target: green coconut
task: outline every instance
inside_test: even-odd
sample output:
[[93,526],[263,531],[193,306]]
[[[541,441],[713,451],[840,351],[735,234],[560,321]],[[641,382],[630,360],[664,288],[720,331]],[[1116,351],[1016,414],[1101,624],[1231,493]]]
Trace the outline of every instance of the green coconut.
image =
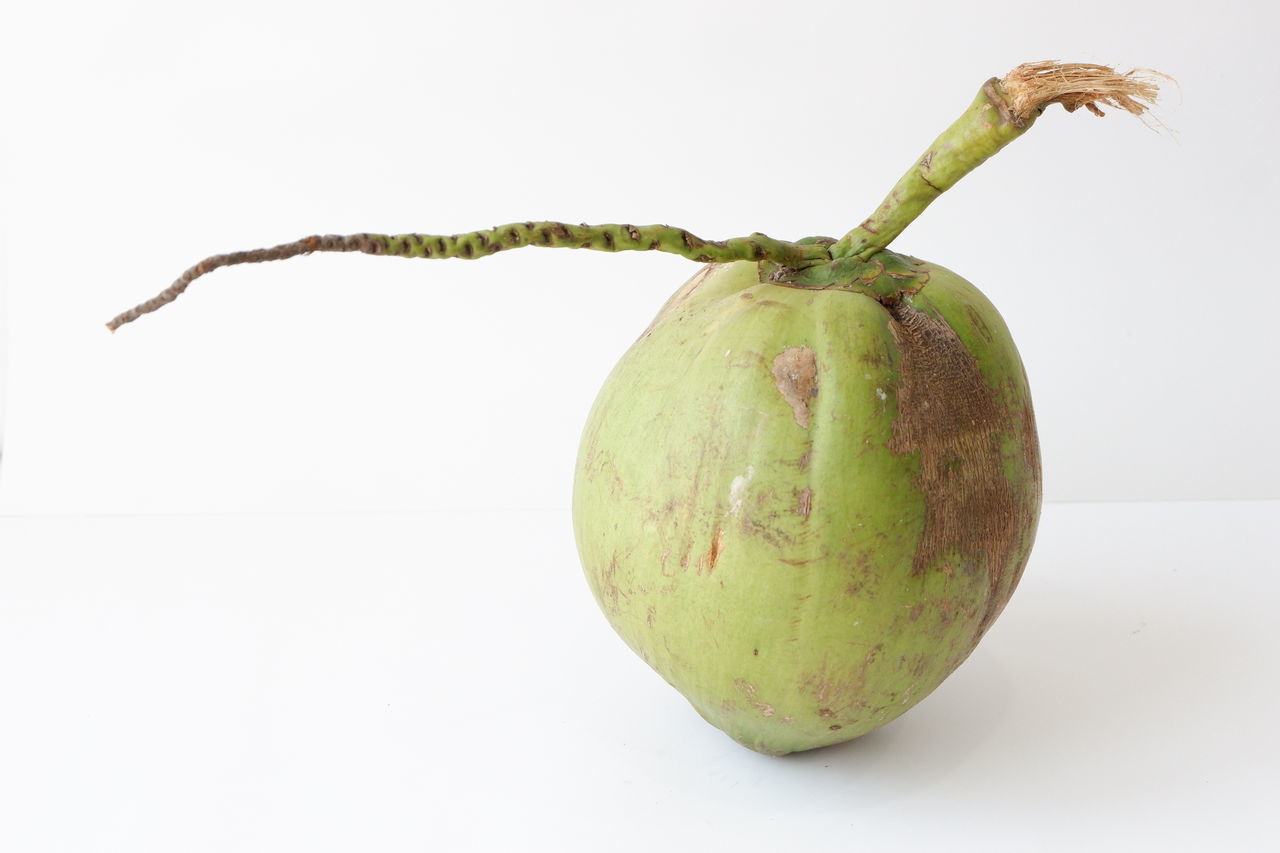
[[1040,506],[1040,471],[1030,395],[1018,353],[996,309],[976,288],[943,267],[913,262],[928,284],[888,305],[857,292],[790,288],[758,281],[754,263],[740,262],[704,267],[676,296],[612,372],[587,422],[575,482],[574,521],[582,562],[596,598],[616,630],[640,656],[686,696],[705,718],[750,748],[780,754],[845,741],[890,721],[932,691],[969,653],[1008,601],[1030,553]]
[[873,215],[840,239],[777,240],[763,235],[709,242],[672,226],[586,225],[529,221],[466,234],[316,236],[266,249],[213,256],[190,269],[162,293],[110,321],[112,330],[172,301],[195,279],[219,267],[326,251],[471,259],[526,245],[673,252],[706,264],[676,292],[611,373],[590,414],[581,443],[574,488],[574,528],[586,577],[602,610],[621,638],[714,725],[751,749],[778,755],[847,741],[891,721],[925,697],[966,659],[1010,599],[1031,553],[1041,502],[1041,475],[1033,409],[1025,371],[1008,329],[993,305],[970,283],[944,267],[888,250],[889,243],[942,192],[1029,127],[1051,102],[1100,113],[1100,103],[1141,115],[1157,93],[1150,77],[1100,66],[1030,63],[983,85],[971,106],[914,163]]

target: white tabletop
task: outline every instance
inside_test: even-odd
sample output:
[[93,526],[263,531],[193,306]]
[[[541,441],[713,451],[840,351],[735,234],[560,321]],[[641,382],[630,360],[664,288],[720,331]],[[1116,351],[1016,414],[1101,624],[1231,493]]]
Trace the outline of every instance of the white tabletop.
[[578,569],[567,512],[40,517],[0,517],[0,849],[19,851],[438,850],[1275,850],[1280,772],[1277,602],[1280,598],[1280,502],[1049,505],[1023,586],[977,652],[939,690],[899,721],[848,745],[777,759],[751,753],[710,727],[617,639],[595,607]]

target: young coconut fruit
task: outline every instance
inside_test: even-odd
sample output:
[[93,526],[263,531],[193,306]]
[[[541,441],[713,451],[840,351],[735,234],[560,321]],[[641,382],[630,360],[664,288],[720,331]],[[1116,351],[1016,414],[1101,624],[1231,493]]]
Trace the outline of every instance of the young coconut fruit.
[[974,286],[944,267],[887,250],[890,243],[935,197],[1028,128],[1051,102],[1100,114],[1099,103],[1141,115],[1158,93],[1151,77],[1089,64],[1026,64],[984,84],[971,106],[918,159],[872,216],[840,239],[774,240],[762,234],[710,243],[671,226],[583,225],[531,221],[459,235],[316,236],[268,249],[213,256],[190,269],[159,295],[110,321],[112,330],[172,301],[196,278],[219,267],[324,251],[471,259],[526,245],[672,252],[707,264],[679,289],[609,376],[585,427],[575,478],[573,521],[585,573],[598,602],[621,637],[716,726],[751,749],[778,755],[846,741],[890,722],[931,692],[969,655],[1010,598],[1031,551],[1041,502],[1038,446],[1027,379],[1009,332],[995,308]]

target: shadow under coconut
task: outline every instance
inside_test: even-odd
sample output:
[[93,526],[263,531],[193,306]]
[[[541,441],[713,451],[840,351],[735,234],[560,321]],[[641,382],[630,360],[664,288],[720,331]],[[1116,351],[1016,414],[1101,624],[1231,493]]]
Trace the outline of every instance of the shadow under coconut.
[[839,769],[849,780],[862,779],[874,784],[878,797],[916,789],[954,772],[969,756],[994,737],[1010,709],[1010,675],[996,656],[979,649],[930,695],[898,719],[881,728],[841,745],[789,755],[781,759],[800,768]]
[[[1046,518],[1039,552],[1013,601],[978,649],[942,686],[899,720],[847,744],[781,758],[787,777],[819,780],[846,801],[875,804],[911,797],[926,788],[940,789],[952,806],[988,809],[993,800],[1028,817],[1069,821],[1082,806],[1128,821],[1135,814],[1176,814],[1192,822],[1215,779],[1225,792],[1253,784],[1251,775],[1267,773],[1264,761],[1244,772],[1228,760],[1246,742],[1265,744],[1272,730],[1276,695],[1264,673],[1272,669],[1269,602],[1256,591],[1258,539],[1270,520],[1245,506],[1209,538],[1196,506],[1163,506],[1146,514],[1127,507],[1059,506]],[[1231,725],[1206,725],[1229,712]]]

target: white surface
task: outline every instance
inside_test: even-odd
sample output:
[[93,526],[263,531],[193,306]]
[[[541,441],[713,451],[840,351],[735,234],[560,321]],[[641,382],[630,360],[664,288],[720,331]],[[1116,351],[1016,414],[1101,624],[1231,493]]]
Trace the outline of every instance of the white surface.
[[711,728],[612,634],[580,578],[565,513],[439,513],[0,518],[6,559],[0,564],[0,849],[17,851],[440,850],[1181,851],[1274,849],[1280,752],[1275,602],[1280,595],[1280,502],[1049,506],[1023,586],[977,652],[940,689],[900,720],[849,745],[778,759],[750,753]]
[[1274,154],[1280,69],[1273,58],[1280,6],[1258,2],[1075,0],[1066,11],[1059,4],[794,2],[462,3],[230,0],[216,4],[134,2],[15,4],[0,31],[7,143],[11,383],[0,509],[11,512],[566,507],[577,431],[601,379],[693,265],[672,257],[525,250],[471,264],[329,256],[216,272],[163,314],[109,337],[101,323],[161,288],[204,255],[328,232],[465,230],[516,220],[674,222],[712,239],[760,230],[783,237],[842,232],[866,215],[931,139],[967,105],[982,81],[1026,60],[1048,58],[1153,66],[1179,78],[1160,114],[1177,136],[1155,134],[1127,117],[1049,112],[1038,127],[938,202],[894,247],[947,265],[976,282],[1002,310],[1024,355],[1037,404],[1050,500],[1280,497],[1280,426],[1273,374],[1280,352],[1263,319],[1280,315],[1280,290],[1267,284],[1276,223]]

